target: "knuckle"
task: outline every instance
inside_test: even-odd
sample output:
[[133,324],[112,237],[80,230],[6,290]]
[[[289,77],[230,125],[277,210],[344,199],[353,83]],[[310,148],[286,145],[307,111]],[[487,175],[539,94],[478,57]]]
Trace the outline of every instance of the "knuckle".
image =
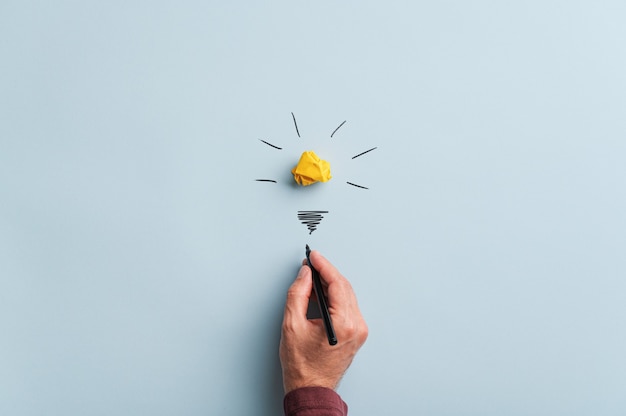
[[298,297],[298,290],[292,284],[287,291],[287,300],[289,301],[294,299]]
[[297,325],[291,320],[285,319],[282,324],[282,328],[281,328],[283,336],[287,337],[291,336],[297,332]]
[[360,326],[359,329],[358,337],[359,341],[361,344],[365,342],[368,337],[369,333],[369,329],[366,323],[363,321]]
[[347,278],[343,278],[339,280],[339,281],[341,285],[346,292],[354,292],[353,289],[352,285],[349,280],[345,279]]
[[359,319],[355,320],[351,320],[345,323],[343,330],[344,336],[349,339],[355,340],[357,343],[362,344],[365,342],[369,334],[369,331],[368,327],[363,319]]
[[358,328],[355,322],[351,320],[344,325],[343,331],[346,337],[350,339],[353,339],[357,336],[358,332]]
[[295,318],[295,314],[290,308],[286,308],[286,310],[281,329],[283,335],[292,336],[300,332],[302,328],[301,323],[298,319]]

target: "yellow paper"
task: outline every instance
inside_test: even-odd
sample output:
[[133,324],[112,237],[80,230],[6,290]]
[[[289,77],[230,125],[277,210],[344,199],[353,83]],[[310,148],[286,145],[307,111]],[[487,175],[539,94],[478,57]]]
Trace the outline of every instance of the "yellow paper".
[[330,172],[330,166],[329,162],[322,160],[312,151],[305,151],[302,155],[296,167],[292,168],[292,173],[296,182],[300,185],[307,186],[317,182],[327,182],[332,178]]

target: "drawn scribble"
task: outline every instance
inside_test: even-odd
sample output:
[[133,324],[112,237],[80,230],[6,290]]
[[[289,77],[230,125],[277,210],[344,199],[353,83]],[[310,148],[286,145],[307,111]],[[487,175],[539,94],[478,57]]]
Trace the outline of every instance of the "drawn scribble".
[[373,147],[375,148],[372,148],[363,152],[352,157],[352,159],[354,159],[365,154],[374,150],[378,148],[377,147]]
[[256,179],[256,181],[263,182],[268,182],[277,183],[277,181],[276,180],[266,179]]
[[309,234],[316,230],[322,219],[324,218],[322,214],[328,213],[328,211],[298,211],[298,218],[302,223],[302,224],[306,225],[309,231]]
[[274,145],[264,140],[260,139],[258,139],[262,142],[276,149],[281,150],[282,150],[282,148]]
[[291,114],[293,119],[297,134],[299,138],[301,137],[299,132],[295,116],[293,112],[291,112]]
[[369,189],[369,188],[359,185],[356,184],[351,182],[346,182],[347,184],[363,189]]
[[330,137],[332,138],[333,136],[337,131],[340,128],[346,123],[346,120],[345,120],[331,133]]

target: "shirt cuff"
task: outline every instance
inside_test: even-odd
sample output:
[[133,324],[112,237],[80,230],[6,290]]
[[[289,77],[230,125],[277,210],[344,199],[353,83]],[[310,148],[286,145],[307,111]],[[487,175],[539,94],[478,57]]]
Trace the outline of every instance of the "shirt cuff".
[[348,411],[347,405],[335,391],[331,389],[323,387],[304,387],[293,390],[284,397],[284,408],[285,416],[346,416]]

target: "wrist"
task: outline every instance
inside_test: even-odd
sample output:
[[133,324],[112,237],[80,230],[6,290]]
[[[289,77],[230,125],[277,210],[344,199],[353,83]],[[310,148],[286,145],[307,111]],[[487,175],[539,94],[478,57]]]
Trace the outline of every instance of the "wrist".
[[295,379],[289,378],[285,378],[283,383],[285,395],[286,394],[296,389],[313,387],[326,388],[333,390],[335,390],[339,382],[321,378],[308,377],[306,378],[301,378]]

